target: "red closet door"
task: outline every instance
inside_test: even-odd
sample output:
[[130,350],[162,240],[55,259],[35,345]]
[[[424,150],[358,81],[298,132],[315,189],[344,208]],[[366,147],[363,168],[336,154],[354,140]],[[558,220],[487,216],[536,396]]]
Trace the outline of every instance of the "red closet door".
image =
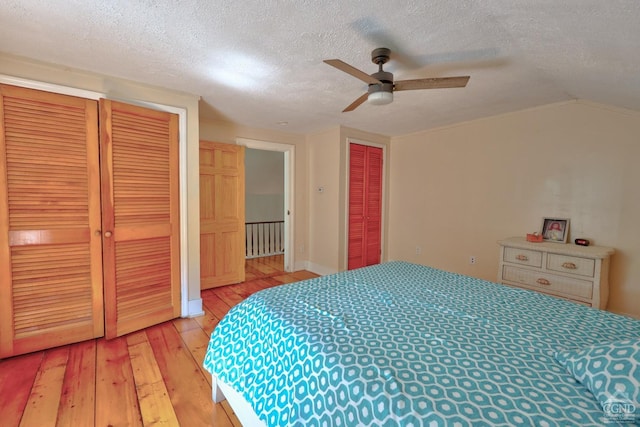
[[373,147],[368,146],[366,154],[367,164],[366,171],[367,175],[365,185],[366,216],[365,241],[365,265],[371,265],[380,263],[381,253],[381,233],[382,211],[382,167],[383,157],[381,148]]
[[348,270],[375,264],[380,263],[381,245],[382,186],[382,159],[383,154],[381,148],[351,143],[350,148],[349,214]]

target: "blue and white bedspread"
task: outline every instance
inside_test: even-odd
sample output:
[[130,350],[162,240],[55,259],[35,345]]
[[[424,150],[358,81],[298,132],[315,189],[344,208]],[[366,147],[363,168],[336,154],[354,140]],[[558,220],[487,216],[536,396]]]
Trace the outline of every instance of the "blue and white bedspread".
[[539,426],[604,425],[603,412],[597,400],[554,359],[556,350],[578,348],[605,341],[640,337],[640,321],[579,305],[559,299],[406,262],[392,262],[259,291],[229,311],[212,333],[204,368],[241,393],[268,426],[355,426],[534,425]]

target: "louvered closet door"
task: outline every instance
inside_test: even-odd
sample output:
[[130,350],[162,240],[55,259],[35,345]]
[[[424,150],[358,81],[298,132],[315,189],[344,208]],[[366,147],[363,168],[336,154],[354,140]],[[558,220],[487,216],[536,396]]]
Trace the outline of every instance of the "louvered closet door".
[[349,195],[348,261],[347,269],[353,269],[380,263],[381,247],[382,182],[382,168],[383,152],[381,148],[350,143]]
[[104,332],[100,224],[100,195],[97,114],[98,107],[95,101],[4,85],[0,85],[0,235],[0,358],[101,336]]
[[366,224],[365,219],[366,212],[365,205],[366,151],[366,147],[359,144],[350,144],[349,196],[348,253],[348,268],[349,270],[365,266],[365,228]]
[[381,148],[368,146],[366,152],[366,219],[365,262],[366,265],[372,265],[380,263],[381,255],[382,193],[382,168],[383,152]]
[[180,313],[179,228],[178,119],[176,115],[107,100],[100,100],[101,169],[102,177],[103,240],[106,336],[112,338],[177,317]]

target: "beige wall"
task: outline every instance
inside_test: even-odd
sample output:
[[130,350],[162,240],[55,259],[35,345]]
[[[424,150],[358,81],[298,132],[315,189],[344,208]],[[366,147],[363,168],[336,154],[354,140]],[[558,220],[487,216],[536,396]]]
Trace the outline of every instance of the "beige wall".
[[[570,238],[587,237],[595,244],[614,247],[617,251],[611,261],[609,310],[640,317],[640,192],[637,187],[640,182],[640,143],[640,113],[579,101],[551,105],[540,108],[465,123],[392,139],[391,162],[389,258],[413,261],[493,281],[497,279],[498,259],[497,240],[539,230],[543,216],[570,217]],[[476,256],[478,262],[471,266],[468,261],[470,255]],[[416,246],[422,247],[422,255],[416,255]]]
[[[389,137],[345,127],[337,127],[307,136],[309,155],[309,269],[320,274],[327,274],[345,270],[347,257],[347,233],[348,159],[348,144],[350,140],[362,143],[372,143],[387,147],[390,141]],[[321,186],[323,191],[318,191]]]
[[336,127],[323,132],[307,135],[308,156],[309,190],[309,242],[307,246],[309,264],[308,268],[316,273],[323,274],[337,272],[339,268],[339,258],[338,249],[340,245],[339,226],[340,213],[339,208],[341,191],[340,186],[340,128]]

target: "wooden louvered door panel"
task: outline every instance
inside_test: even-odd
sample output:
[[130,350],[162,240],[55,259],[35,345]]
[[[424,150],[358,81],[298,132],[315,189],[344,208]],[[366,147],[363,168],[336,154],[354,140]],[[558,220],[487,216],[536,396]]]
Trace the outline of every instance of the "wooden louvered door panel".
[[349,212],[348,216],[349,220],[348,229],[348,268],[349,270],[365,266],[365,252],[364,247],[365,239],[365,202],[366,154],[366,146],[355,144],[350,144],[349,198]]
[[382,208],[382,167],[383,153],[381,148],[368,146],[366,153],[366,172],[367,176],[366,183],[366,228],[365,249],[365,265],[372,265],[380,263],[381,256]]
[[104,272],[106,337],[112,338],[174,318],[180,315],[179,229],[178,115],[106,100],[100,100],[100,122],[102,190]]
[[104,329],[103,315],[102,262],[100,230],[100,188],[97,113],[97,102],[68,96],[9,86],[0,85],[0,238],[0,358],[102,336]]
[[244,147],[237,145],[200,141],[200,244],[201,288],[206,289],[245,281],[245,204]]
[[382,208],[382,168],[383,152],[381,148],[350,143],[349,178],[349,195],[348,262],[347,269],[354,269],[379,263],[381,256],[381,230]]

